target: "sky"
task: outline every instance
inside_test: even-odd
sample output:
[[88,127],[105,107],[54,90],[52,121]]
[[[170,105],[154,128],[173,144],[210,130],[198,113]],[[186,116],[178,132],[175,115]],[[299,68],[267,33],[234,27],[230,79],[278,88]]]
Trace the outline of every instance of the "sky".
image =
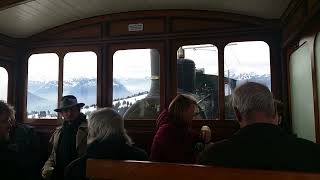
[[58,80],[58,75],[59,59],[58,55],[54,53],[45,53],[43,54],[34,54],[29,57],[28,64],[28,80],[36,81],[40,81],[44,80],[49,81],[54,80]]
[[0,100],[5,100],[6,102],[7,98],[8,78],[8,74],[5,68],[1,67],[0,68]]
[[71,80],[75,78],[96,78],[97,76],[97,55],[93,52],[71,52],[73,53],[68,53],[64,58],[64,80]]
[[[242,73],[246,73],[253,72],[259,75],[270,74],[270,52],[268,44],[264,42],[260,41],[253,41],[249,42],[239,42],[231,43],[226,46],[224,50],[224,61],[225,59],[224,66],[225,64],[224,70],[227,71],[229,70],[237,74]],[[195,63],[196,69],[204,68],[206,74],[218,75],[218,50],[216,46],[208,44],[200,45],[183,46],[183,49],[185,49],[185,58],[193,60]]]
[[[253,72],[259,75],[270,74],[270,51],[267,43],[260,41],[250,41],[248,42],[237,42],[229,44],[225,47],[225,73],[229,70],[237,74],[242,73],[248,73]],[[151,70],[150,65],[150,49],[131,49],[129,50],[120,50],[116,52],[113,57],[113,72],[114,78],[120,79],[135,78],[143,78],[150,77]],[[93,52],[70,52],[64,58],[64,80],[70,80],[74,78],[80,78],[84,77],[89,78],[95,78],[97,75],[97,55]],[[59,57],[54,53],[46,53],[44,54],[35,54],[30,56],[28,63],[29,68],[28,73],[28,79],[35,81],[44,81],[58,80]],[[182,46],[185,50],[185,58],[194,60],[197,69],[204,68],[206,74],[218,75],[218,49],[213,45],[204,44],[202,45]],[[6,97],[7,76],[1,68],[0,73],[1,80],[0,83],[0,98]]]
[[[269,47],[265,42],[259,41],[253,41],[249,42],[238,42],[229,44],[225,48],[225,71],[229,70],[238,73],[245,73],[254,72],[259,75],[266,74],[270,74],[270,56]],[[114,78],[122,79],[131,78],[141,78],[150,77],[150,49],[131,49],[129,50],[122,50],[116,51],[113,57],[113,72]],[[69,80],[82,77],[95,78],[97,74],[97,55],[93,52],[73,52],[66,54],[64,61],[64,80]],[[49,53],[45,54],[38,54],[32,55],[29,59],[29,72],[28,76],[29,80],[58,80],[58,56],[53,53]],[[204,68],[206,74],[218,75],[218,49],[213,45],[205,44],[200,46],[182,46],[185,50],[185,57],[194,61],[197,69]]]
[[260,41],[253,41],[249,42],[241,42],[231,43],[226,46],[224,54],[225,54],[225,63],[224,61],[225,67],[225,71],[229,70],[234,72],[237,73],[246,73],[253,72],[259,75],[268,74],[270,74],[270,52],[268,44],[264,42]]
[[185,46],[181,47],[185,50],[185,58],[188,59],[193,60],[195,63],[196,69],[200,69],[204,68],[205,72],[205,74],[216,75],[218,75],[218,50],[216,46],[209,44],[204,44],[202,45],[195,45]]
[[129,50],[120,50],[115,52],[113,56],[113,74],[114,78],[120,79],[135,78],[141,78],[150,77],[151,75],[150,53],[150,49],[131,49]]
[[[64,80],[70,80],[74,78],[84,78],[82,77],[91,78],[95,78],[97,75],[97,55],[93,52],[72,52],[66,54],[64,58]],[[38,81],[47,80],[45,81],[58,80],[58,76],[59,58],[55,53],[46,53],[44,54],[35,54],[30,56],[28,64],[29,68],[28,73],[28,80]]]

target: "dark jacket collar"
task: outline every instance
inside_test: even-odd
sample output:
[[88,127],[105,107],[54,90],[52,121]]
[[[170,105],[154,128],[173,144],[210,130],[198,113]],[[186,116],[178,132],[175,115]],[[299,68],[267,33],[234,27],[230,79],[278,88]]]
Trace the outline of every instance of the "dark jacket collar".
[[122,149],[128,146],[129,146],[126,142],[124,138],[113,136],[105,140],[101,141],[95,141],[88,145],[87,152],[87,156],[90,158],[109,158],[109,156],[113,156],[119,154]]
[[239,137],[248,136],[255,138],[258,137],[262,137],[271,138],[277,136],[283,136],[287,134],[279,127],[275,125],[266,123],[254,123],[256,124],[249,125],[240,129],[235,135]]

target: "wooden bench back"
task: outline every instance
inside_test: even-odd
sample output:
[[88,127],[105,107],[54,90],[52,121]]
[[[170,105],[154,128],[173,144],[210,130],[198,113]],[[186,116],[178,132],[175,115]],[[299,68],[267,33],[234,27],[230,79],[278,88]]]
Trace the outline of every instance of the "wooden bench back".
[[320,174],[310,173],[294,172],[274,171],[256,170],[238,169],[217,167],[196,165],[175,164],[167,163],[144,162],[138,161],[124,161],[102,160],[87,160],[87,169],[86,173],[88,178],[91,180],[141,180],[145,179],[152,180],[278,180],[320,180]]

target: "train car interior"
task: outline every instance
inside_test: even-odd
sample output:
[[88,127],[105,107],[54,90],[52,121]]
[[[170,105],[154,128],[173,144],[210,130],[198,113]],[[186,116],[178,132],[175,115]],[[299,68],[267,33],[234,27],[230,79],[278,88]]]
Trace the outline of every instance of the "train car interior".
[[135,145],[145,150],[149,154],[156,131],[156,120],[162,110],[166,109],[177,94],[187,94],[196,100],[196,112],[192,122],[192,128],[198,131],[204,124],[211,128],[211,142],[216,142],[230,137],[240,128],[231,104],[231,96],[235,88],[246,82],[257,82],[267,86],[275,98],[283,103],[281,127],[287,132],[316,143],[320,143],[320,61],[320,35],[320,1],[316,0],[200,0],[196,1],[188,0],[159,1],[153,0],[137,0],[133,1],[119,0],[0,0],[0,99],[14,106],[16,121],[33,127],[41,143],[41,151],[40,155],[42,164],[46,161],[53,147],[49,140],[56,128],[64,122],[61,114],[54,111],[62,106],[59,102],[63,96],[71,94],[77,97],[78,101],[85,104],[80,111],[88,117],[95,110],[104,107],[111,107],[124,118],[124,125],[128,134],[133,140]]

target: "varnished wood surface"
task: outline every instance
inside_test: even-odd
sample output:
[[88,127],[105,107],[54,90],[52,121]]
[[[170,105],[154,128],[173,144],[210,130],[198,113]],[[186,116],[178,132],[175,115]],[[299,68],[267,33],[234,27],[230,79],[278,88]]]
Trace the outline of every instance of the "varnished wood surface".
[[86,172],[87,176],[90,180],[138,180],[146,179],[159,180],[197,180],[256,180],[264,180],[317,180],[320,178],[320,174],[310,173],[289,172],[279,171],[250,170],[244,169],[227,168],[207,166],[164,163],[129,161],[96,160],[95,160],[87,160],[87,168]]

